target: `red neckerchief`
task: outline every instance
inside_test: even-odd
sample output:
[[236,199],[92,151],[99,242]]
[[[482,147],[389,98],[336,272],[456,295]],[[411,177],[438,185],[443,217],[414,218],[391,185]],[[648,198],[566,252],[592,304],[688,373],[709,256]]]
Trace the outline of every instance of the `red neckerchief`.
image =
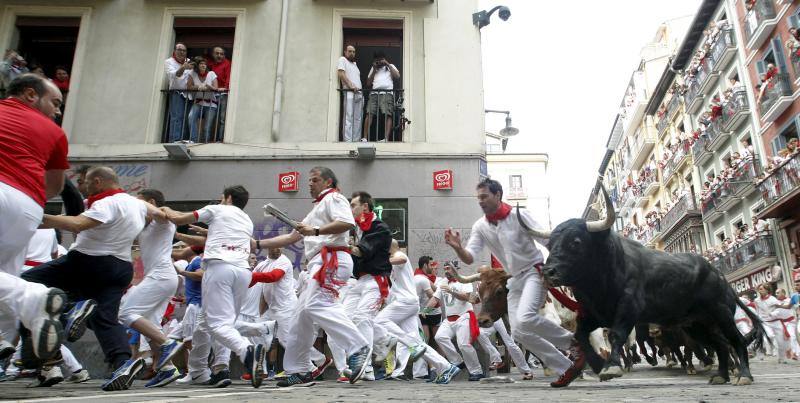
[[113,189],[109,190],[93,195],[89,196],[87,200],[87,207],[90,209],[93,203],[102,199],[119,193],[126,193],[123,189],[116,188],[118,189]]
[[69,83],[70,83],[69,79],[65,81],[61,81],[53,78],[52,82],[63,92],[68,91],[69,89]]
[[376,216],[373,212],[368,212],[364,211],[356,220],[356,221],[360,229],[365,232],[371,228],[372,223]]
[[176,57],[175,54],[175,52],[172,53],[172,58],[178,63],[181,65],[183,65],[185,63],[186,59],[184,59],[184,62],[179,61]]
[[338,190],[334,188],[330,188],[323,190],[319,195],[313,202],[313,203],[317,203],[321,201],[324,197],[331,193],[337,192]]
[[491,268],[496,269],[502,269],[503,267],[502,263],[494,256],[496,255],[491,254]]
[[496,212],[492,214],[488,214],[485,216],[487,221],[493,225],[497,225],[498,221],[507,218],[511,211],[511,206],[505,202],[501,202],[501,204],[498,208]]
[[435,283],[436,279],[436,276],[432,274],[426,274],[421,268],[417,268],[414,273],[414,275],[420,275],[425,277],[428,278],[431,283]]
[[199,73],[197,74],[199,78],[202,82],[205,82],[205,80],[208,74],[209,70],[208,70],[204,73]]

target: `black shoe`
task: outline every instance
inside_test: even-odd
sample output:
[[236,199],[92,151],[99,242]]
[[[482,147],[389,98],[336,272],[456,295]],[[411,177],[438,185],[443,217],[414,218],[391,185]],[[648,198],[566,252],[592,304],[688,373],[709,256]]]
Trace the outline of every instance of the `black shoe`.
[[384,380],[391,381],[410,381],[410,379],[405,375],[400,375],[396,377],[391,376],[384,378]]
[[470,374],[468,380],[469,381],[479,381],[484,378],[485,378],[485,375],[482,373],[477,373],[475,374]]
[[277,386],[285,388],[290,387],[309,387],[315,384],[312,377],[310,372],[303,374],[291,374],[287,375],[286,379],[282,380],[277,383]]
[[246,356],[244,361],[245,369],[251,376],[251,383],[254,388],[258,388],[261,386],[263,379],[263,365],[266,353],[264,346],[260,344],[248,346]]
[[208,385],[217,388],[224,388],[230,385],[232,382],[230,378],[230,370],[222,370],[215,374],[212,374],[208,382]]

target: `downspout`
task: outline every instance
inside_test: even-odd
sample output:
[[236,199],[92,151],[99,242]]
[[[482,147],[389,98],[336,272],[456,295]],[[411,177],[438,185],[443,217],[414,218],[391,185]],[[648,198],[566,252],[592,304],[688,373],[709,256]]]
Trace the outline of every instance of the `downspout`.
[[282,0],[282,7],[279,38],[277,64],[276,77],[274,95],[274,103],[272,119],[271,142],[278,142],[279,138],[280,120],[282,105],[283,83],[284,58],[285,52],[287,24],[288,16],[289,0]]

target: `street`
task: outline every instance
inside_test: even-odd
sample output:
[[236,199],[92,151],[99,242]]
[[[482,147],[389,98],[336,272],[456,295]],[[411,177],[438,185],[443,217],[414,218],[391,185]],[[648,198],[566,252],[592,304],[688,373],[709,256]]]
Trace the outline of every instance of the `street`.
[[[461,376],[450,385],[432,385],[420,381],[408,382],[377,381],[353,385],[324,381],[309,388],[277,389],[272,382],[267,382],[257,391],[241,380],[226,389],[213,389],[172,385],[158,390],[145,389],[142,381],[137,381],[131,390],[114,393],[104,393],[99,388],[100,381],[95,380],[79,385],[61,384],[49,389],[26,389],[29,379],[0,383],[0,399],[36,402],[78,401],[85,402],[176,402],[257,401],[267,399],[278,399],[282,401],[324,402],[389,400],[398,401],[518,401],[540,399],[547,401],[755,401],[797,400],[800,389],[800,364],[793,362],[789,364],[777,364],[774,357],[764,361],[756,359],[750,363],[755,377],[753,386],[737,387],[731,385],[713,386],[707,384],[707,374],[688,376],[679,369],[653,368],[640,364],[634,367],[633,372],[606,383],[601,383],[593,377],[576,381],[566,389],[552,389],[548,384],[553,378],[543,378],[540,369],[536,371],[537,378],[531,382],[518,381],[512,384],[487,384],[467,381]],[[515,372],[512,378],[519,379]]]

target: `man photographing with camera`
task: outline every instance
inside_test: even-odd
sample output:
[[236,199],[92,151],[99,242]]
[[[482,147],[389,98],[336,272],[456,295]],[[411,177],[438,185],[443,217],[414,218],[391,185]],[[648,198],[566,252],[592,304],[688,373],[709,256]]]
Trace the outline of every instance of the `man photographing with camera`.
[[387,61],[386,56],[382,51],[377,51],[374,55],[373,65],[369,71],[365,88],[371,89],[367,105],[367,112],[361,142],[368,142],[369,134],[373,116],[378,114],[378,124],[377,133],[380,133],[382,124],[384,135],[384,139],[389,140],[392,128],[392,121],[394,106],[394,87],[393,80],[400,79],[400,72],[395,66]]

